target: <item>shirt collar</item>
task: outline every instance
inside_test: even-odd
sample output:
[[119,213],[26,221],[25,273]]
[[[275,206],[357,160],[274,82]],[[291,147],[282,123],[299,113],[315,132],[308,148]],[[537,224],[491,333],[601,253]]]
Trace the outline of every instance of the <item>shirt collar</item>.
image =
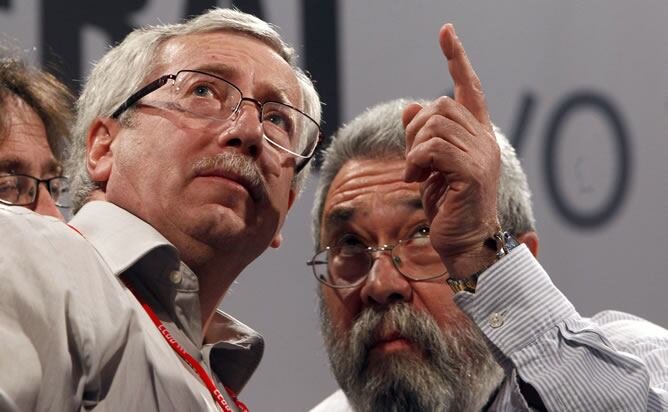
[[149,224],[127,211],[109,202],[103,201],[94,201],[86,203],[70,222],[95,248],[100,254],[116,277],[123,272],[152,250],[162,247],[172,256],[174,260],[178,261],[178,253],[175,247],[163,236]]
[[[131,213],[112,203],[104,201],[91,201],[84,205],[69,223],[92,244],[115,276],[122,274],[154,250],[165,260],[164,269],[157,269],[155,273],[178,269],[181,263],[176,248],[152,226]],[[219,309],[214,315],[204,339],[206,343],[202,349],[204,360],[225,384],[238,393],[248,381],[260,362],[264,351],[264,340],[259,333]],[[190,281],[181,285],[190,291],[197,290],[196,277],[192,276]],[[201,340],[194,335],[201,336],[191,331],[189,338],[195,344],[200,346]],[[184,274],[190,271],[181,266],[180,271]],[[154,262],[144,259],[142,265]]]
[[205,337],[205,344],[203,350],[204,357],[208,362],[210,367],[225,384],[236,393],[240,392],[253,374],[262,358],[264,350],[264,340],[262,336],[251,328],[224,312],[218,310],[211,321]]

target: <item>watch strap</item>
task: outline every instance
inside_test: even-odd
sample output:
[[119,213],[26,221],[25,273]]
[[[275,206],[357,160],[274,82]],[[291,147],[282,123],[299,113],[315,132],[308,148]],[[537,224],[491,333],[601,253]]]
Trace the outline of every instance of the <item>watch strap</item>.
[[493,263],[474,273],[462,279],[447,278],[446,282],[450,286],[454,293],[465,291],[471,293],[475,293],[479,276],[494,263],[507,254],[513,249],[519,245],[519,242],[508,232],[499,231],[491,237],[485,240],[484,244],[488,247],[496,249],[496,258]]

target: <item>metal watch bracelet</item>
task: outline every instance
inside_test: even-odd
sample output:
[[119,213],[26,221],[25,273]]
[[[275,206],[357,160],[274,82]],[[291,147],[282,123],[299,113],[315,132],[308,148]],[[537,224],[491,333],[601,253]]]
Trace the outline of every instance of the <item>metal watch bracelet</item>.
[[494,263],[507,254],[513,249],[519,245],[518,241],[508,232],[497,231],[492,237],[485,240],[484,244],[488,247],[495,248],[496,252],[496,258],[493,263],[470,275],[462,279],[447,278],[446,282],[450,286],[454,293],[465,291],[471,293],[475,293],[479,276]]

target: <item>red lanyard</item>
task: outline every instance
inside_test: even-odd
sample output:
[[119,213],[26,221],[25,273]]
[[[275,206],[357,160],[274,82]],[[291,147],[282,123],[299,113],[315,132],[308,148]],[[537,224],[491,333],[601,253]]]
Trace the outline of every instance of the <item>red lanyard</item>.
[[[185,351],[183,347],[174,339],[166,328],[151,309],[149,305],[145,303],[139,294],[137,294],[132,284],[121,276],[120,278],[126,286],[130,290],[149,316],[163,337],[172,348],[198,375],[209,391],[216,402],[224,412],[233,412],[229,405],[216,386],[211,378],[197,361]],[[244,412],[249,412],[248,408],[239,400],[234,392],[226,386],[224,386],[225,390],[235,403],[238,409]],[[68,224],[69,227],[83,237],[80,231],[72,225]]]
[[[128,288],[133,294],[149,316],[163,337],[172,348],[198,375],[207,388],[218,405],[226,412],[233,412],[229,405],[211,378],[200,364],[189,354],[185,350],[171,335],[149,306],[142,299],[135,291],[132,284],[121,277],[121,279]],[[232,398],[238,408],[243,412],[249,412],[248,408],[239,400],[234,392],[226,386],[223,387]]]

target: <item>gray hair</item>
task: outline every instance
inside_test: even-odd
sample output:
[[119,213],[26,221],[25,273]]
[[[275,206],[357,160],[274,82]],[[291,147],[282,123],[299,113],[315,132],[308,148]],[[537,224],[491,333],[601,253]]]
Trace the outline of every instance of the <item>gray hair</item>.
[[[414,100],[398,99],[379,104],[368,109],[336,132],[330,145],[325,152],[312,212],[312,233],[316,250],[320,249],[321,222],[326,197],[333,180],[340,170],[349,160],[370,159],[405,159],[405,133],[401,118],[405,106]],[[501,151],[501,172],[497,197],[497,214],[502,228],[514,234],[519,234],[536,230],[531,201],[531,195],[526,176],[514,149],[507,139],[499,130],[495,129],[496,139]],[[423,105],[430,102],[418,101]]]
[[[77,102],[77,118],[73,130],[73,144],[67,166],[71,176],[71,184],[73,195],[73,212],[75,212],[86,202],[93,191],[101,187],[99,183],[91,180],[86,167],[86,138],[90,127],[97,117],[108,117],[131,95],[151,79],[146,78],[157,68],[161,61],[158,57],[160,47],[168,40],[178,36],[219,31],[239,32],[261,40],[275,51],[293,68],[301,90],[303,111],[319,123],[321,116],[320,100],[311,80],[296,64],[295,51],[285,43],[272,25],[254,16],[232,9],[213,8],[204,14],[179,24],[150,26],[134,30],[118,45],[112,48],[94,67]],[[309,171],[308,165],[293,179],[293,188],[299,192]]]

